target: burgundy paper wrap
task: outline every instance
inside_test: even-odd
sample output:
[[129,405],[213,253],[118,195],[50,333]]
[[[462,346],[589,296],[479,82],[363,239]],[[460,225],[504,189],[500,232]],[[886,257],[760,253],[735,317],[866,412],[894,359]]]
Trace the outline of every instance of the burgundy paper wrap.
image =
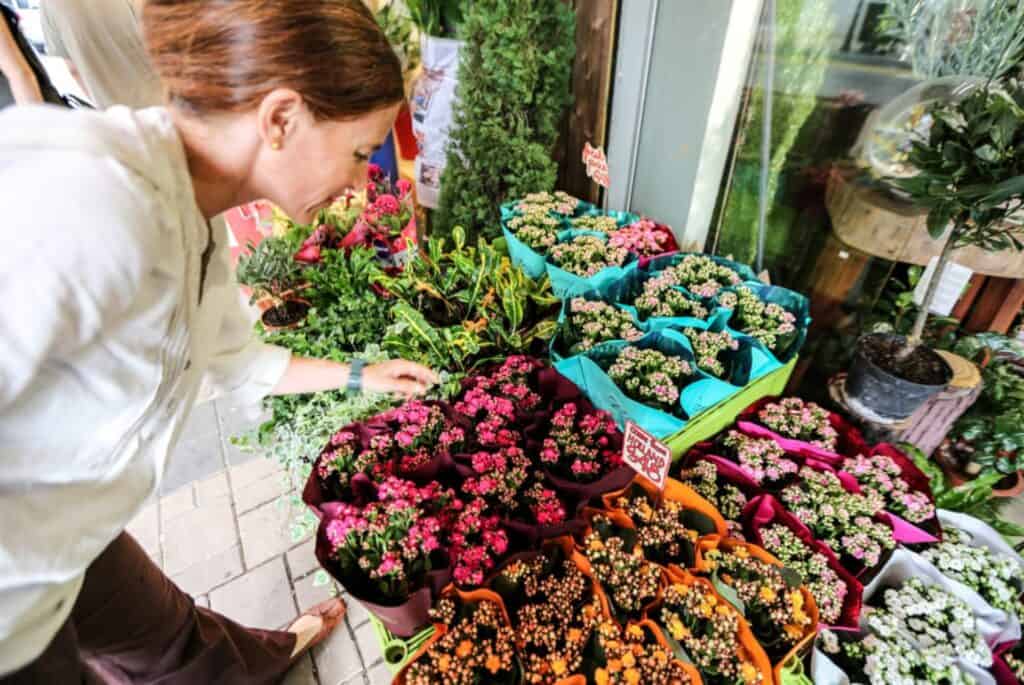
[[765,495],[750,501],[744,512],[744,523],[745,531],[751,541],[763,546],[762,529],[774,524],[780,524],[787,528],[813,552],[821,553],[828,561],[828,565],[846,585],[847,593],[844,599],[841,614],[836,626],[855,629],[858,625],[863,599],[863,585],[848,571],[842,565],[839,560],[829,547],[819,540],[815,539],[812,532],[771,495]]
[[[844,458],[868,453],[869,448],[860,431],[848,421],[835,412],[829,412],[829,419],[830,423],[837,433],[837,449],[833,452],[810,444],[806,442],[778,436],[784,440],[791,440],[795,443],[801,443],[809,452],[809,456],[814,456],[825,461],[840,461]],[[769,430],[761,424],[758,413],[765,405],[784,399],[775,395],[759,400],[751,405],[740,414],[737,421],[747,422],[760,425],[765,430]]]

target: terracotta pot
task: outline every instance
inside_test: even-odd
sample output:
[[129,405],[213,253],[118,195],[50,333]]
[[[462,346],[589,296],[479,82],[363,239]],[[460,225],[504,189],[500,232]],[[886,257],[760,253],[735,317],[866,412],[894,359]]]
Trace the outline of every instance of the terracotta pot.
[[[1007,479],[1016,478],[1015,482],[1007,487],[1003,488],[992,487],[993,497],[1006,498],[1012,498],[1017,497],[1024,493],[1024,471],[1018,471],[1007,476]],[[949,467],[947,464],[936,460],[945,475],[950,481],[955,488],[974,479],[974,478],[963,473],[957,469]]]
[[[305,316],[289,324],[282,326],[275,326],[268,324],[264,321],[264,317],[274,307],[268,307],[262,311],[260,322],[265,331],[269,333],[295,329],[302,325],[305,320]],[[307,300],[297,297],[290,297],[284,302],[296,302],[305,304],[307,308],[311,308],[311,303]]]

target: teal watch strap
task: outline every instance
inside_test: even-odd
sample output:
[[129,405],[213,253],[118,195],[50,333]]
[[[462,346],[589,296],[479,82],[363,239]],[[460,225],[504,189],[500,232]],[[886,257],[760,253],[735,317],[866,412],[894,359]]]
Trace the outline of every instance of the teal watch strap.
[[350,365],[350,371],[348,381],[346,385],[346,391],[353,393],[361,393],[363,390],[363,371],[366,365],[365,361],[361,359],[354,359]]

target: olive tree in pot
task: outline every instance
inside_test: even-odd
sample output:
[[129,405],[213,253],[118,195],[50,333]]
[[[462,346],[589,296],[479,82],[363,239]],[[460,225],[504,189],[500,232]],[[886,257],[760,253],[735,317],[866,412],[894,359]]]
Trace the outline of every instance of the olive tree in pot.
[[247,286],[252,290],[251,303],[258,305],[261,311],[261,323],[267,331],[282,330],[298,326],[305,319],[311,304],[297,295],[305,283],[303,275],[307,266],[294,259],[295,247],[287,239],[270,237],[263,240],[258,245],[248,244],[248,252],[240,257],[237,269],[237,279],[240,284]]
[[925,115],[932,120],[927,132],[912,134],[908,163],[918,171],[913,177],[885,179],[888,184],[904,192],[916,204],[928,208],[928,231],[934,239],[945,241],[910,336],[871,334],[860,338],[845,388],[850,400],[882,418],[905,419],[949,382],[952,372],[940,356],[922,344],[922,336],[943,270],[959,247],[976,246],[992,251],[1022,248],[1019,224],[1009,221],[1024,205],[1024,89],[1017,81],[989,82],[968,89],[959,100],[933,103]]

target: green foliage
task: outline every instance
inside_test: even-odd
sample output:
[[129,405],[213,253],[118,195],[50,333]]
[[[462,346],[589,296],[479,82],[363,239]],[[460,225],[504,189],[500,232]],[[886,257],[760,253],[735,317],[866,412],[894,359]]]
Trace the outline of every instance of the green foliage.
[[1009,356],[998,356],[983,371],[984,390],[978,400],[954,426],[950,433],[952,455],[962,464],[973,464],[981,467],[983,472],[994,470],[1003,476],[1024,468],[1024,363]]
[[817,94],[823,82],[828,62],[828,44],[833,22],[832,11],[828,4],[811,0],[778,0],[776,12],[776,92],[773,102],[771,156],[769,160],[760,160],[764,111],[764,88],[758,85],[752,91],[748,111],[751,115],[743,130],[737,153],[740,164],[751,170],[745,177],[736,179],[737,187],[730,192],[724,211],[718,254],[732,254],[736,260],[747,263],[755,261],[757,246],[759,203],[759,189],[757,177],[761,164],[767,164],[769,173],[768,192],[769,202],[768,235],[778,239],[780,245],[787,244],[791,224],[773,220],[773,215],[783,209],[774,207],[781,179],[800,131],[817,106]]
[[1024,15],[1024,3],[1001,0],[888,0],[878,26],[882,37],[890,41],[890,47],[901,50],[905,60],[910,62],[915,75],[923,79],[957,75],[1003,76],[1024,59],[1024,33],[1020,30]]
[[469,3],[462,0],[405,0],[411,17],[421,32],[427,35],[441,37],[454,37],[456,29],[462,22],[463,9],[464,5]]
[[547,281],[533,281],[518,268],[501,249],[502,243],[479,240],[475,247],[467,245],[461,227],[454,230],[451,246],[444,238],[431,238],[417,259],[410,262],[400,275],[381,278],[381,283],[397,300],[392,310],[395,323],[388,331],[383,343],[384,349],[393,356],[420,361],[435,368],[466,372],[485,362],[539,348],[554,334],[557,302]]
[[384,329],[391,323],[389,302],[372,289],[372,285],[380,276],[374,251],[366,248],[357,248],[347,255],[341,250],[324,250],[323,259],[317,267],[306,271],[311,286],[302,295],[314,305],[303,324],[295,329],[276,332],[265,336],[266,341],[288,348],[296,355],[344,361],[353,353],[363,349],[366,345],[380,341]]
[[238,282],[251,288],[253,293],[252,298],[253,302],[264,297],[270,297],[278,300],[283,293],[294,288],[302,282],[304,277],[305,265],[297,262],[293,259],[295,248],[288,240],[264,240],[258,246],[248,245],[249,252],[240,257],[237,269]]
[[463,226],[470,236],[496,237],[500,232],[499,205],[506,201],[533,192],[553,190],[558,168],[551,156],[563,114],[571,99],[570,80],[575,47],[575,21],[572,9],[561,0],[475,0],[467,9],[459,35],[467,41],[460,58],[458,94],[437,222],[441,233],[448,234],[456,226]]
[[925,137],[918,136],[912,142],[908,163],[920,172],[911,178],[887,179],[889,183],[907,193],[915,203],[929,209],[928,228],[933,238],[939,239],[952,221],[952,249],[972,245],[991,251],[1024,247],[1015,232],[1018,228],[1007,224],[1006,220],[1024,206],[1024,89],[1016,80],[1005,83],[976,88],[958,102],[937,102],[927,110],[934,123]]
[[974,517],[988,524],[1005,537],[1024,537],[1024,527],[1004,519],[1000,516],[999,509],[1003,503],[993,496],[993,487],[1003,476],[998,473],[989,473],[954,487],[936,463],[927,457],[917,448],[909,444],[904,444],[900,447],[930,479],[930,486],[938,508],[963,513]]
[[374,16],[399,58],[402,65],[403,74],[407,77],[419,67],[420,61],[420,52],[415,30],[416,26],[408,9],[408,4],[400,2],[391,2],[380,7]]

